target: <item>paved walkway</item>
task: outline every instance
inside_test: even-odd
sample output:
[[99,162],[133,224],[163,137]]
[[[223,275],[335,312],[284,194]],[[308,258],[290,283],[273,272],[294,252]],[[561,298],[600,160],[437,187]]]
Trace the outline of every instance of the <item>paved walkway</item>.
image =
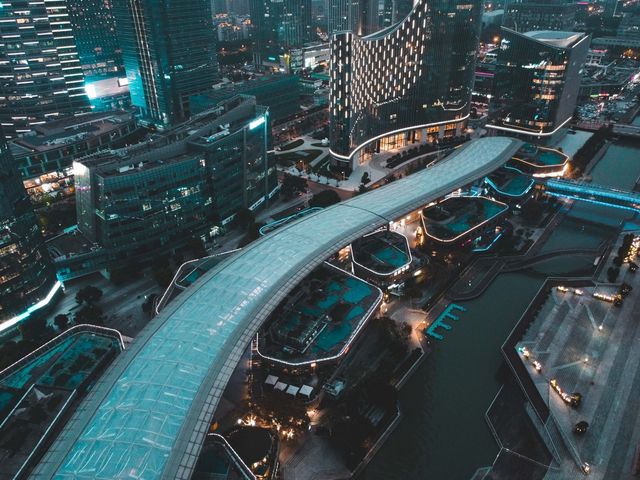
[[319,436],[314,433],[308,433],[304,442],[298,450],[281,465],[281,470],[283,478],[287,480],[344,480],[352,478],[349,472],[346,468],[342,457],[338,451],[331,446],[327,438]]
[[[564,293],[554,290],[522,341],[543,366],[542,375],[535,372],[527,361],[527,367],[541,394],[548,401],[552,412],[569,443],[569,448],[592,466],[591,479],[604,480],[614,479],[621,480],[632,479],[631,469],[636,449],[640,444],[640,324],[640,276],[627,273],[625,280],[635,288],[621,308],[593,298],[589,288],[580,296],[570,292]],[[555,378],[565,392],[581,392],[582,405],[577,409],[567,406],[549,386],[550,378]],[[550,471],[545,478],[566,480],[585,478],[573,462],[564,462],[560,472]],[[573,426],[582,419],[590,423],[589,431],[582,437],[572,434]]]

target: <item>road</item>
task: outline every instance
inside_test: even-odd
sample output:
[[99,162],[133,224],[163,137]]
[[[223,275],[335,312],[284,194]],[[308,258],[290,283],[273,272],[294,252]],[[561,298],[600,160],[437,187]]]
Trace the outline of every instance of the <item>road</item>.
[[141,306],[146,296],[154,293],[159,294],[162,290],[148,271],[142,276],[122,285],[115,285],[98,273],[68,282],[65,286],[65,293],[48,316],[50,324],[53,324],[53,320],[57,314],[68,314],[71,320],[79,308],[75,300],[76,293],[79,289],[88,285],[92,285],[102,290],[103,294],[97,304],[101,307],[105,317],[104,326],[117,329],[125,336],[134,337],[146,324],[150,318],[142,311]]

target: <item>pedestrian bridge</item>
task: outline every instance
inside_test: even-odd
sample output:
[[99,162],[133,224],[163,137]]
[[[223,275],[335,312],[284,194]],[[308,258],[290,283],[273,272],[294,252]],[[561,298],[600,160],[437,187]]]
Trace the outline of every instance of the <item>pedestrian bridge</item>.
[[638,193],[620,190],[604,186],[564,179],[548,179],[542,182],[545,185],[546,193],[555,196],[559,196],[601,205],[628,210],[636,212],[640,211],[640,194]]
[[146,327],[97,382],[33,472],[31,478],[88,479],[189,479],[192,473],[215,411],[227,384],[243,353],[261,325],[291,290],[327,257],[358,238],[469,183],[479,180],[501,166],[515,154],[523,142],[506,137],[492,137],[472,141],[438,163],[417,173],[284,225],[234,254],[211,269],[165,307]]

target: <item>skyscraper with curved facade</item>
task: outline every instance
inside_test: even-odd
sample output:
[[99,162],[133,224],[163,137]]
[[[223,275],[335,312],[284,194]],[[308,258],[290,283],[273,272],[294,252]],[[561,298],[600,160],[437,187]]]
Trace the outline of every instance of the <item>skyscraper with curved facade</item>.
[[438,138],[457,135],[462,131],[469,114],[482,7],[480,0],[471,0],[467,3],[451,0],[418,0],[409,14],[395,25],[365,37],[360,37],[350,32],[340,32],[331,38],[330,137],[333,162],[342,167],[349,168],[366,162],[373,152],[398,148],[411,143],[433,141]]

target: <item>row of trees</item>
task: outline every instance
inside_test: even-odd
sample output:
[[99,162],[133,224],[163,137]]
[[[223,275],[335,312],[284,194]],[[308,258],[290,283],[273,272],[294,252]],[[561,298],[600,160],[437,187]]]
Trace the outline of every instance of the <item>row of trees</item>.
[[102,289],[89,285],[78,290],[75,299],[79,306],[72,319],[68,314],[58,314],[52,320],[53,325],[49,325],[47,318],[43,316],[35,316],[27,318],[18,326],[21,336],[20,340],[10,340],[3,343],[0,347],[0,369],[5,368],[34,350],[61,332],[65,331],[72,323],[79,324],[87,323],[99,325],[103,324],[103,310],[97,303],[102,297]]

